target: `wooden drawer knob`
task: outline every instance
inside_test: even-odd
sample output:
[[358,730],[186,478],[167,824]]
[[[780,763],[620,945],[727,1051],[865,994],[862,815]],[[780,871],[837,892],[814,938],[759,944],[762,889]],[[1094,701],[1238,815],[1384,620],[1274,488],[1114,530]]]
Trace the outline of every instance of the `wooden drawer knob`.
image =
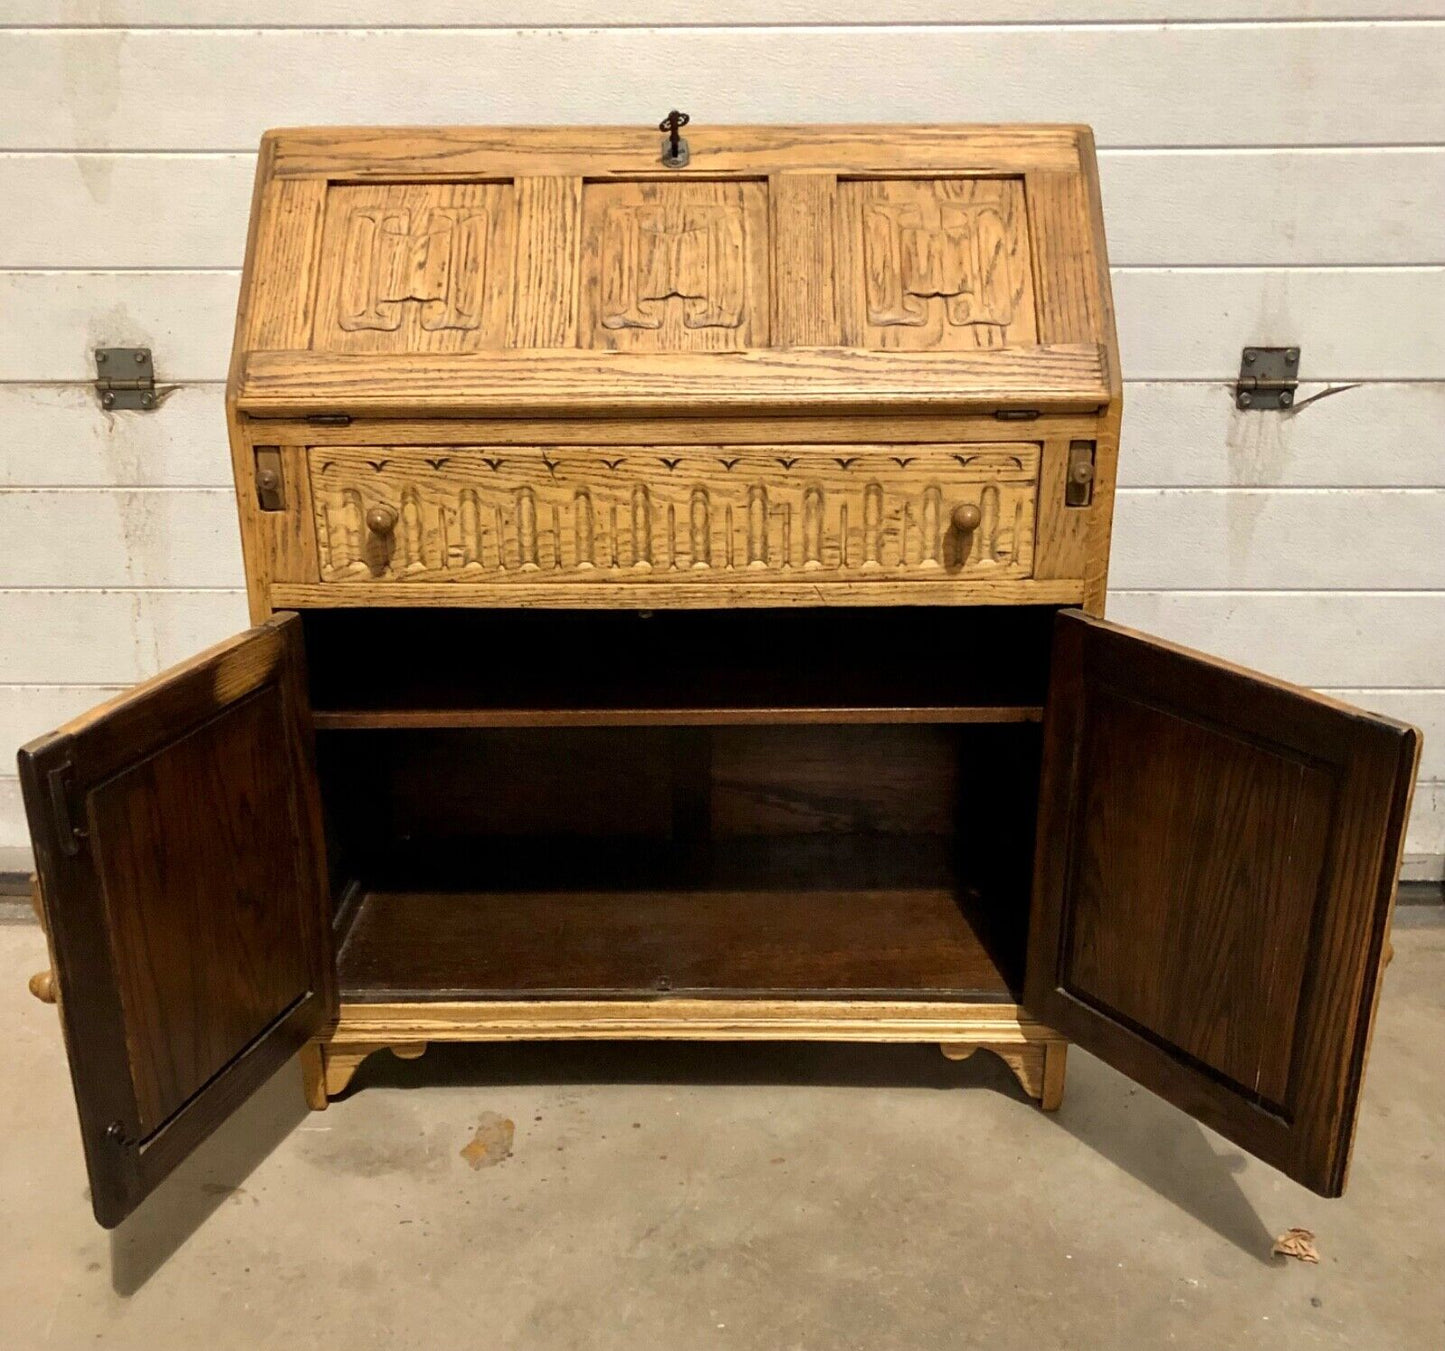
[[962,535],[970,534],[977,529],[981,522],[981,512],[978,505],[971,503],[966,503],[955,507],[951,514],[951,522],[955,531]]
[[33,974],[28,981],[28,988],[31,994],[43,1003],[52,1004],[56,1003],[56,993],[53,972],[48,969]]
[[373,533],[382,537],[389,537],[395,529],[398,520],[398,516],[395,510],[387,506],[377,506],[368,510],[365,515],[365,522],[368,529]]

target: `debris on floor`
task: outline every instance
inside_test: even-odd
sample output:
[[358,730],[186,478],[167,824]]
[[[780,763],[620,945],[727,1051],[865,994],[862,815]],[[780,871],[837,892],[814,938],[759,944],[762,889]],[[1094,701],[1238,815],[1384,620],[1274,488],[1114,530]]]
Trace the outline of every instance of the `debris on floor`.
[[473,1138],[460,1152],[474,1170],[494,1166],[511,1155],[515,1128],[512,1120],[492,1111],[481,1113]]
[[1271,1249],[1271,1255],[1280,1255],[1293,1258],[1310,1263],[1319,1263],[1319,1256],[1315,1246],[1315,1235],[1308,1229],[1293,1227],[1276,1238]]

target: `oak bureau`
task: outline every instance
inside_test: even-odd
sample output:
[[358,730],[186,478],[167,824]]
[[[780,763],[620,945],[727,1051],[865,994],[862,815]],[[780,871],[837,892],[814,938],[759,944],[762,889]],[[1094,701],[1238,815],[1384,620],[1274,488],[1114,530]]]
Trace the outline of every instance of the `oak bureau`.
[[27,746],[19,759],[53,967],[32,985],[59,1005],[98,1220],[113,1226],[258,1085],[300,1050],[309,1101],[321,1109],[374,1050],[419,1055],[428,1042],[530,1038],[824,1039],[936,1043],[956,1059],[988,1048],[1047,1109],[1059,1104],[1070,1040],[1324,1195],[1343,1190],[1419,745],[1417,732],[1103,620],[1122,393],[1092,138],[1079,126],[649,128],[287,130],[266,135],[260,157],[227,401],[252,628]]

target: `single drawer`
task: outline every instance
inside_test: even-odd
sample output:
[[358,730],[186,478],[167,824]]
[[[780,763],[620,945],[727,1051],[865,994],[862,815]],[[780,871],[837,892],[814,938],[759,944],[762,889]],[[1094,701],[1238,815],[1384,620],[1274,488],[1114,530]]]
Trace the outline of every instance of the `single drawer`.
[[641,583],[669,580],[841,581],[970,578],[1026,579],[1032,575],[1040,450],[1036,443],[1002,445],[548,446],[313,447],[308,453],[321,581],[328,583],[395,581],[478,583],[585,581]]

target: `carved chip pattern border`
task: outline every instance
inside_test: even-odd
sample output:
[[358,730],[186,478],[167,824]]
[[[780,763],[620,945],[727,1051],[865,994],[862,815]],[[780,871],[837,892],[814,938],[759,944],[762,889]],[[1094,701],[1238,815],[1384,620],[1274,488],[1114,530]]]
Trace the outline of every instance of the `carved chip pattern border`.
[[[1034,444],[999,450],[964,447],[812,448],[662,447],[589,450],[556,447],[311,449],[310,471],[322,581],[484,581],[595,580],[605,581],[698,580],[720,575],[816,581],[919,577],[1026,578],[1032,573],[1039,450]],[[954,508],[971,503],[979,508],[980,526],[962,537],[949,523]],[[367,513],[378,506],[396,515],[392,533],[380,537],[366,526]]]

